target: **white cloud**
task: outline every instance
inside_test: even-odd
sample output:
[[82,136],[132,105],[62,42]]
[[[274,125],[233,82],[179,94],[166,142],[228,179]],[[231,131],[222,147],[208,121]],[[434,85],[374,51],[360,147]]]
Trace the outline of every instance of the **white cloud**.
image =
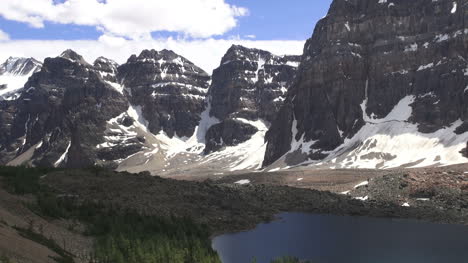
[[33,57],[37,59],[42,60],[47,57],[54,57],[59,55],[63,51],[70,48],[82,55],[87,61],[91,63],[99,56],[104,56],[113,59],[119,63],[125,63],[128,58],[133,54],[138,54],[144,49],[157,49],[155,50],[169,49],[185,57],[211,74],[213,69],[219,66],[222,57],[232,44],[237,44],[252,48],[257,48],[266,50],[278,55],[286,55],[284,54],[297,55],[302,54],[303,48],[305,41],[271,40],[267,41],[234,39],[228,40],[207,39],[190,41],[173,39],[145,40],[136,41],[132,40],[128,40],[110,35],[104,35],[97,41],[85,41],[81,40],[77,41],[65,41],[57,40],[53,41],[31,40],[24,41],[14,40],[4,42],[0,42],[0,61],[3,61],[10,56]]
[[164,31],[177,32],[192,37],[205,38],[226,33],[237,25],[237,17],[248,15],[248,9],[228,4],[223,0],[91,0],[67,0],[62,3],[54,4],[54,0],[1,0],[0,15],[7,19],[27,23],[33,27],[42,28],[46,21],[63,24],[69,24],[93,26],[106,33],[116,36],[121,36],[133,39],[150,39],[150,33],[156,31]]
[[5,32],[0,29],[0,41],[6,41],[10,39],[9,35]]

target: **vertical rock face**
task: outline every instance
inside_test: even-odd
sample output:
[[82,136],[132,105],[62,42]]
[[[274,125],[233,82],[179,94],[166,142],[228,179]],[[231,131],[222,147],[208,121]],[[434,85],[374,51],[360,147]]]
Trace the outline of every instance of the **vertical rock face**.
[[12,126],[17,108],[16,109],[15,101],[4,100],[0,102],[0,161],[1,164],[6,164],[10,160],[14,158],[14,148],[10,141],[12,129]]
[[283,102],[287,89],[293,81],[301,57],[295,56],[276,56],[266,51],[247,48],[233,44],[222,59],[220,67],[214,70],[212,78],[212,84],[208,93],[210,101],[210,115],[216,117],[220,122],[209,129],[207,133],[205,153],[218,150],[225,146],[232,146],[246,141],[261,128],[254,122],[259,121],[269,123],[274,120],[275,116]]
[[[256,169],[261,163],[265,148],[264,137],[268,124],[273,120],[296,73],[300,57],[289,56],[279,57],[265,51],[233,46],[224,57],[219,68],[215,71],[213,85],[209,75],[186,59],[168,50],[159,51],[145,50],[138,56],[132,55],[123,66],[101,56],[91,64],[73,50],[67,50],[58,57],[46,59],[42,68],[31,76],[23,89],[18,90],[18,99],[0,101],[0,163],[15,165],[24,164],[63,167],[83,167],[95,164],[112,168],[133,171],[149,170],[163,172],[169,169],[178,170],[181,163],[202,169]],[[7,66],[16,72],[19,67]],[[208,155],[201,155],[203,148]]]
[[96,146],[102,139],[106,126],[106,121],[118,115],[129,107],[126,99],[112,87],[104,81],[97,70],[85,61],[82,57],[71,50],[67,50],[59,57],[46,59],[41,70],[32,76],[26,84],[23,92],[15,103],[16,111],[9,138],[6,148],[15,149],[16,158],[12,164],[20,163],[30,160],[33,164],[47,166],[83,167],[94,164],[96,157]]
[[135,105],[147,122],[148,129],[154,134],[158,134],[162,131],[170,137],[176,136],[181,137],[189,137],[194,134],[195,128],[200,120],[200,115],[203,111],[205,106],[205,98],[208,90],[210,77],[207,73],[183,57],[171,51],[163,50],[159,52],[154,50],[145,50],[138,56],[132,55],[125,64],[121,65],[118,69],[118,80],[125,88],[130,95],[131,104]]
[[[468,9],[466,1],[430,0],[405,1],[401,0],[334,0],[327,16],[318,23],[312,37],[306,43],[296,83],[288,94],[285,104],[267,135],[268,144],[264,164],[268,165],[284,156],[283,160],[290,164],[296,164],[308,160],[324,160],[328,156],[335,158],[343,157],[344,168],[362,160],[375,160],[370,167],[384,167],[404,164],[403,159],[398,163],[400,156],[395,156],[390,144],[404,152],[402,143],[398,139],[405,133],[429,140],[435,138],[434,147],[439,144],[442,148],[459,147],[468,130],[468,54]],[[422,153],[419,157],[407,158],[408,163],[412,161],[416,164],[429,163],[447,163],[461,161],[460,157]],[[377,135],[396,136],[394,142],[388,141],[388,147],[382,144],[384,140],[376,139]],[[451,133],[437,132],[445,128]],[[443,140],[448,136],[454,140]],[[406,144],[415,141],[409,139]],[[391,164],[387,163],[391,160],[396,160]]]
[[93,64],[95,69],[99,72],[104,80],[114,83],[117,83],[117,76],[119,64],[114,61],[110,59],[108,59],[104,57],[98,57]]
[[9,57],[4,63],[0,65],[0,100],[11,100],[16,99],[19,95],[20,90],[21,90],[29,77],[33,74],[41,69],[42,63],[38,61],[33,58],[17,58]]

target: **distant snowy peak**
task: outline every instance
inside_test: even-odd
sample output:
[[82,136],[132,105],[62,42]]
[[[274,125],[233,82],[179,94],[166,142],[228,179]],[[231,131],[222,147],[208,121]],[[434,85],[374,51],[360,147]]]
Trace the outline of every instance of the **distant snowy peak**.
[[294,56],[288,55],[282,56],[278,56],[264,50],[249,48],[239,45],[232,45],[231,47],[224,56],[221,61],[221,66],[233,62],[252,63],[256,63],[258,67],[262,67],[266,65],[274,65],[278,66],[281,65],[285,65],[294,67],[298,67],[302,56]]
[[89,63],[85,61],[83,57],[74,51],[70,49],[66,50],[59,56],[59,57],[67,59],[73,62],[88,66],[90,65]]
[[140,106],[142,114],[148,121],[148,128],[151,133],[158,134],[162,131],[166,133],[169,138],[176,136],[183,137],[188,137],[192,136],[200,119],[200,114],[204,111],[206,95],[210,84],[210,77],[207,73],[187,59],[169,50],[155,51],[157,50],[144,50],[138,55],[133,55],[128,59],[126,63],[118,67],[117,82],[125,88],[129,95],[129,99],[132,105]]
[[273,121],[278,110],[285,99],[286,93],[294,80],[301,58],[300,56],[278,56],[263,50],[249,48],[238,45],[232,45],[222,59],[220,66],[214,70],[212,78],[212,83],[209,94],[212,98],[212,102],[211,115],[216,117],[221,120],[234,116],[228,116],[233,114],[239,117],[255,120],[259,118],[269,122]]
[[294,79],[300,60],[300,56],[278,56],[263,50],[249,48],[238,45],[232,45],[222,59],[219,67],[213,71],[211,88],[208,95],[210,99],[210,116],[216,118],[219,122],[208,128],[205,137],[206,146],[204,150],[205,154],[216,156],[216,158],[233,158],[231,170],[254,169],[258,168],[263,160],[265,149],[264,138],[269,125],[274,119],[285,98],[286,94]]
[[0,100],[11,100],[15,99],[19,96],[19,92],[24,86],[30,76],[40,70],[43,64],[33,58],[27,58],[9,57],[4,63],[0,65]]
[[42,65],[42,63],[32,58],[31,58],[9,57],[4,63],[0,65],[0,75],[10,74],[11,75],[21,76],[30,75],[40,70]]
[[181,74],[189,74],[193,73],[198,74],[208,75],[207,73],[193,63],[187,59],[170,50],[164,49],[160,51],[152,50],[143,50],[139,56],[134,55],[130,57],[127,63],[146,63],[155,65],[155,67],[159,68],[163,71],[177,71]]
[[112,60],[104,57],[100,57],[95,60],[93,64],[95,69],[105,81],[120,93],[123,94],[123,87],[119,84],[118,83],[117,76],[119,64]]
[[96,69],[100,71],[105,72],[111,73],[115,75],[117,73],[117,69],[119,65],[118,63],[110,59],[104,57],[100,57],[96,59],[93,64]]

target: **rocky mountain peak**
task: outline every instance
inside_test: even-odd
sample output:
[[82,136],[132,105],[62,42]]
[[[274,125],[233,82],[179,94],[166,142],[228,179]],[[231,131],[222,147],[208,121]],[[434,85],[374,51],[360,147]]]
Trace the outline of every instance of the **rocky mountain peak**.
[[93,64],[97,69],[110,69],[108,68],[114,69],[118,69],[116,68],[120,65],[118,63],[111,59],[106,58],[101,56],[96,59]]
[[[253,116],[261,117],[268,121],[272,121],[277,111],[275,108],[279,107],[283,100],[287,90],[294,78],[300,60],[300,56],[278,56],[263,50],[247,48],[239,45],[233,45],[227,52],[222,59],[220,67],[214,70],[210,92],[212,99],[211,115],[223,120],[231,114],[252,116],[253,109]],[[258,98],[262,97],[267,98],[269,105],[274,105],[274,107],[267,110],[261,110],[260,116],[258,109],[267,103],[267,101],[262,101]]]
[[250,63],[252,64],[257,63],[257,66],[261,67],[265,65],[280,65],[287,64],[291,66],[297,67],[301,59],[301,56],[290,56],[292,55],[279,56],[275,55],[270,52],[263,50],[253,48],[249,48],[239,45],[232,45],[223,57],[221,61],[221,65],[227,64],[232,62],[236,62]]
[[6,74],[15,75],[29,75],[34,73],[40,70],[42,63],[33,58],[10,57],[4,62],[4,63],[0,65],[0,75]]
[[[263,50],[247,48],[239,45],[233,45],[222,58],[221,64],[213,73],[211,86],[209,91],[210,105],[210,115],[216,117],[220,122],[212,126],[207,132],[205,153],[219,150],[224,147],[238,145],[255,138],[263,138],[266,128],[274,118],[285,97],[287,90],[292,83],[301,57],[289,56],[280,57]],[[258,140],[259,151],[261,152],[262,140]]]
[[[118,70],[119,64],[116,62],[110,59],[103,57],[99,57],[94,61],[93,65],[95,69],[99,72],[104,79],[112,83],[116,83],[117,82],[117,78],[116,78]],[[119,90],[121,89],[120,87]]]
[[132,55],[125,64],[121,65],[118,69],[118,82],[122,84],[126,89],[130,91],[132,105],[137,105],[141,107],[142,115],[148,122],[148,128],[153,134],[157,134],[163,131],[170,137],[176,136],[185,137],[192,136],[200,118],[200,115],[205,106],[205,98],[208,90],[210,77],[207,73],[185,58],[172,51],[166,50],[159,51],[153,50],[143,50],[138,56]]
[[262,50],[252,48],[248,48],[240,45],[232,45],[228,50],[221,60],[221,64],[227,63],[231,61],[257,61],[260,57],[267,58],[273,55],[269,52]]
[[[7,148],[6,156],[13,157],[32,165],[79,167],[93,164],[96,160],[96,146],[102,140],[106,127],[106,121],[117,116],[128,108],[128,100],[100,76],[98,71],[92,66],[84,62],[83,58],[71,50],[67,50],[58,57],[45,59],[42,69],[31,76],[20,92],[12,110],[14,117],[9,126],[8,135],[3,146]],[[0,122],[4,121],[0,116]]]
[[40,70],[42,66],[42,63],[33,58],[27,58],[9,57],[4,63],[0,65],[0,100],[12,100],[16,99],[19,95],[20,90],[24,87],[24,85],[30,76]]
[[90,65],[89,63],[85,61],[83,57],[74,51],[70,49],[68,49],[61,53],[62,54],[58,57],[64,58],[77,63],[88,66]]
[[[274,162],[290,165],[313,163],[339,168],[385,168],[403,166],[408,167],[438,164],[449,164],[467,161],[459,153],[468,139],[468,94],[466,90],[468,79],[466,72],[467,51],[466,6],[451,0],[380,1],[374,0],[334,0],[327,16],[318,22],[313,35],[306,43],[297,80],[289,93],[284,106],[267,135],[268,145],[265,158],[266,166]],[[451,147],[458,154],[452,154]],[[432,145],[423,149],[423,145]],[[407,150],[415,149],[416,153]]]

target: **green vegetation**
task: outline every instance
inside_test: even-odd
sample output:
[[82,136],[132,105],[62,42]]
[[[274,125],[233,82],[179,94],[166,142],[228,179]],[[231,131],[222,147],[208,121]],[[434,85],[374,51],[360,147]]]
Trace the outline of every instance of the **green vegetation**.
[[4,254],[3,254],[1,255],[0,256],[0,263],[12,263],[12,262],[9,257]]
[[148,216],[141,216],[135,213],[127,213],[122,216],[116,216],[112,214],[102,217],[100,217],[95,220],[90,234],[97,237],[95,256],[97,262],[134,263],[172,262],[177,263],[191,262],[206,263],[220,263],[217,253],[211,249],[208,228],[193,223],[191,220],[177,218],[167,219]]
[[[91,202],[82,202],[71,196],[61,196],[49,188],[39,184],[40,177],[54,170],[47,169],[20,167],[0,167],[0,175],[4,180],[9,191],[18,194],[34,194],[37,200],[35,205],[29,207],[39,215],[57,219],[61,218],[75,220],[85,223],[87,227],[86,235],[94,236],[96,240],[93,257],[93,262],[98,263],[164,263],[168,262],[181,263],[191,262],[204,263],[217,263],[221,262],[216,252],[211,248],[210,233],[207,227],[196,224],[188,218],[163,218],[155,216],[143,216],[133,211],[122,211],[118,209],[105,207],[104,205]],[[60,263],[73,262],[72,256],[64,251],[51,240],[47,239],[31,230],[18,229],[16,230],[24,236],[36,242],[47,246],[61,256],[55,260]],[[100,168],[90,168],[91,172],[100,173]]]
[[[96,202],[83,202],[72,196],[60,195],[48,187],[39,183],[41,177],[59,169],[18,167],[0,167],[0,175],[7,190],[16,194],[33,194],[36,198],[36,203],[30,206],[31,210],[40,215],[53,219],[69,219],[79,221],[86,224],[87,228],[85,234],[95,238],[94,253],[91,257],[93,263],[208,263],[221,263],[217,254],[211,247],[210,232],[207,226],[200,225],[187,218],[163,218],[155,216],[143,216],[134,211],[122,211],[117,208],[110,208]],[[53,259],[59,263],[73,263],[73,255],[64,250],[51,239],[47,238],[31,229],[15,228],[21,235],[47,247],[60,256]],[[272,263],[307,263],[291,256],[272,260]],[[107,171],[97,167],[81,171],[94,173],[98,176]],[[7,257],[0,257],[0,262],[10,262]],[[65,176],[79,172],[78,170],[70,170]],[[253,262],[257,262],[254,258]]]
[[35,194],[39,192],[41,188],[39,184],[39,180],[41,176],[45,175],[50,172],[56,170],[52,168],[43,168],[17,167],[12,167],[0,166],[0,177],[4,178],[5,185],[7,190],[15,194],[23,195],[26,194]]

